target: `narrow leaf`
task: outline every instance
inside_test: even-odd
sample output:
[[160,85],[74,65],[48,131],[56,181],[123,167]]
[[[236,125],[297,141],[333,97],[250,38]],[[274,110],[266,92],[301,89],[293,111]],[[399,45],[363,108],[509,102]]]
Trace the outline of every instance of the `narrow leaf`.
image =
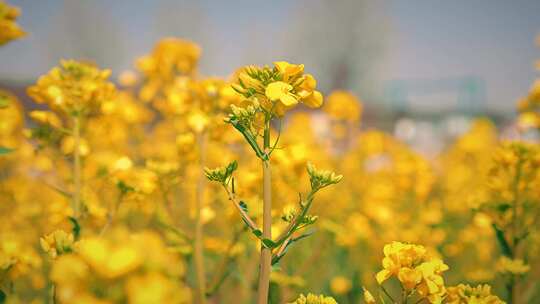
[[494,224],[492,224],[492,226],[495,231],[497,240],[500,248],[502,252],[505,256],[510,257],[512,256],[512,252],[510,247],[504,236],[504,232],[500,229]]
[[73,217],[68,217],[68,218],[73,226],[72,230],[75,238],[76,240],[78,239],[80,235],[81,227],[77,219]]
[[14,149],[9,148],[0,146],[0,155],[5,155],[10,153],[14,151]]

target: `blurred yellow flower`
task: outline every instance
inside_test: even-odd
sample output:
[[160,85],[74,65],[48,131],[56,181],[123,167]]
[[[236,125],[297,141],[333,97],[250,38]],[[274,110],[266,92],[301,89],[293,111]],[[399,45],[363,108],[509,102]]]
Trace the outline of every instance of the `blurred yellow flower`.
[[479,285],[475,287],[470,287],[472,286],[464,284],[460,284],[455,287],[448,287],[448,295],[446,299],[448,304],[504,304],[505,302],[500,299],[496,296],[491,293],[491,287],[488,285]]
[[39,239],[41,247],[51,258],[55,258],[59,255],[72,252],[74,250],[75,242],[73,234],[64,232],[63,230],[55,230],[55,231]]
[[55,67],[49,71],[49,73],[39,78],[37,84],[28,88],[28,94],[38,103],[46,103],[52,110],[65,115],[76,116],[93,112],[99,109],[101,103],[108,101],[114,98],[115,94],[115,85],[107,80],[111,72],[110,70],[101,70],[91,64],[69,60],[62,60],[59,67]]
[[342,276],[335,276],[330,282],[330,288],[333,293],[337,295],[342,295],[347,293],[351,290],[352,286],[352,285],[351,281],[347,278]]
[[350,92],[338,90],[333,92],[327,97],[327,101],[323,109],[331,118],[338,120],[342,120],[352,122],[358,122],[362,114],[362,104],[360,100]]
[[497,262],[496,267],[498,272],[511,274],[512,275],[522,275],[530,271],[530,265],[525,264],[523,260],[519,259],[512,259],[505,256],[502,256]]
[[289,303],[290,304],[337,304],[337,303],[332,297],[328,297],[323,295],[317,295],[309,293],[308,292],[307,296],[301,294],[298,299],[293,302]]
[[25,35],[25,33],[14,20],[19,16],[20,12],[18,8],[8,5],[4,1],[0,1],[0,46],[5,44],[10,41],[21,37]]

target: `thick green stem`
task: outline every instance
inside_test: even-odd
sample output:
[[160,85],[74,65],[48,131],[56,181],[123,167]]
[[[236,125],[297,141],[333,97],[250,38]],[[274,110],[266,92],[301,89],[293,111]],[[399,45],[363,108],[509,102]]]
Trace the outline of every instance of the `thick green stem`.
[[194,258],[196,273],[197,284],[196,289],[196,297],[197,303],[202,304],[206,303],[206,279],[204,263],[203,232],[203,225],[201,217],[201,213],[203,206],[204,193],[205,185],[204,166],[206,159],[206,133],[202,133],[197,135],[197,140],[199,151],[199,162],[200,168],[199,173],[199,177],[196,190],[195,231],[194,254]]
[[73,203],[72,207],[73,211],[73,216],[76,220],[80,217],[81,201],[81,167],[80,144],[80,118],[78,115],[74,117],[73,135],[74,141],[73,160],[74,158],[73,169],[74,190],[73,195]]
[[[271,171],[269,162],[262,161],[263,171],[263,238],[268,239],[272,239],[271,230],[272,219],[271,216]],[[258,291],[258,304],[266,304],[268,301],[269,286],[272,254],[271,249],[262,246],[261,248],[260,269]]]
[[[271,175],[270,160],[266,161],[262,161],[263,177],[263,238],[272,240],[271,228],[272,224],[271,210],[272,206],[271,179]],[[258,288],[258,297],[257,304],[264,304],[268,303],[268,299],[270,278],[272,254],[271,249],[261,245],[260,270]],[[264,151],[267,155],[269,151],[270,145],[270,127],[269,122],[271,121],[267,118],[264,134]]]

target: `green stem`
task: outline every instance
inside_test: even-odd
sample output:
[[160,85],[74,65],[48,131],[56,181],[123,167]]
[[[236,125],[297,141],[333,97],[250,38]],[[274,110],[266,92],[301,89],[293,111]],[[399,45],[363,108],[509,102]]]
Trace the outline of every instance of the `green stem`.
[[[272,205],[271,180],[271,173],[270,160],[266,161],[262,160],[263,178],[263,238],[272,239],[271,229],[272,221],[271,213]],[[258,297],[257,304],[268,304],[268,299],[270,278],[272,254],[271,249],[261,245],[260,270],[258,288]],[[270,120],[268,116],[266,119],[264,134],[264,153],[268,155],[270,144]]]

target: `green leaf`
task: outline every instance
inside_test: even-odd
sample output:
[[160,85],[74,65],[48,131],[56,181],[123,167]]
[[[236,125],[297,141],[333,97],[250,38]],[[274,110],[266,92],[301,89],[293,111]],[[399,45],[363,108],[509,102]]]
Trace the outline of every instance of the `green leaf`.
[[227,121],[236,129],[242,134],[248,143],[252,148],[256,154],[257,157],[264,161],[265,161],[269,160],[268,155],[261,150],[256,140],[253,136],[245,127],[241,125],[239,121],[235,119],[234,119]]
[[10,153],[14,151],[14,149],[9,148],[0,146],[0,155],[5,155]]
[[243,201],[240,201],[239,204],[243,211],[248,212],[248,208],[247,204]]
[[277,244],[273,241],[269,239],[265,238],[261,239],[262,243],[265,248],[272,249],[278,246],[278,244]]
[[256,229],[252,230],[252,232],[257,238],[261,238],[262,234],[262,231],[259,229]]
[[1,290],[0,291],[0,304],[5,303],[6,299],[7,298],[5,293]]
[[68,217],[68,218],[73,226],[72,231],[76,240],[78,239],[80,235],[81,227],[77,219],[73,217]]
[[494,224],[492,224],[492,226],[495,231],[497,240],[500,248],[503,254],[504,255],[508,257],[512,257],[512,251],[508,243],[505,238],[504,233],[503,231]]
[[497,205],[496,206],[497,210],[500,212],[505,212],[511,208],[512,207],[511,204],[507,203],[501,203]]
[[120,190],[123,195],[127,194],[127,193],[135,191],[135,188],[132,187],[128,185],[122,181],[119,181],[117,184],[118,189]]
[[294,243],[304,238],[308,237],[314,233],[314,231],[310,231],[308,232],[290,240],[286,245],[284,249],[281,253],[280,255],[277,255],[272,258],[272,265],[277,264],[281,259],[287,252],[290,246]]

